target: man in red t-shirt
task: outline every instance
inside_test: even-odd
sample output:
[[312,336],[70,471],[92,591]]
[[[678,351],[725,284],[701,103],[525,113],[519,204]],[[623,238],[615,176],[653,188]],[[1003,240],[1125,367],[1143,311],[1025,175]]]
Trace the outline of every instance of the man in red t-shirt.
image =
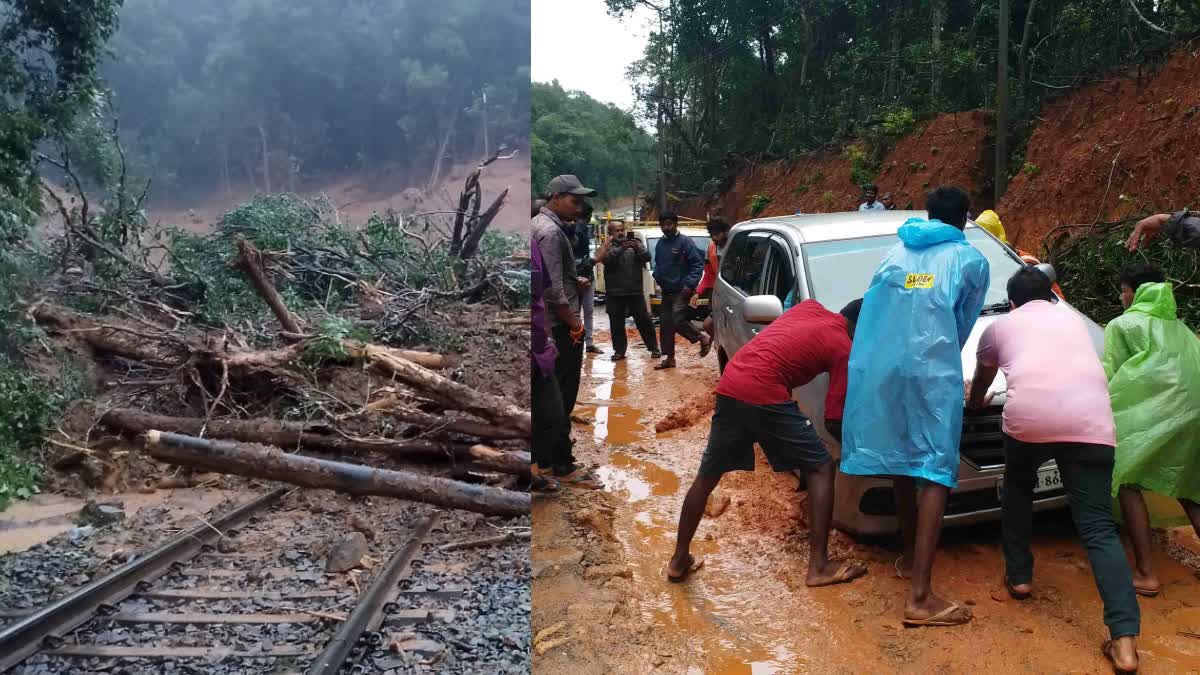
[[716,389],[717,399],[708,442],[698,473],[685,498],[680,515],[676,549],[666,571],[669,581],[682,581],[701,564],[689,553],[690,543],[702,517],[706,501],[727,471],[754,470],[754,444],[758,442],[775,472],[792,471],[807,476],[810,517],[810,553],[806,584],[813,587],[847,582],[867,573],[862,563],[830,561],[826,547],[832,519],[836,465],[809,420],[790,397],[793,389],[804,385],[820,374],[829,373],[830,381],[824,408],[829,427],[839,426],[846,393],[848,359],[861,301],[857,299],[835,314],[813,300],[807,300],[790,309],[746,344],[728,363]]

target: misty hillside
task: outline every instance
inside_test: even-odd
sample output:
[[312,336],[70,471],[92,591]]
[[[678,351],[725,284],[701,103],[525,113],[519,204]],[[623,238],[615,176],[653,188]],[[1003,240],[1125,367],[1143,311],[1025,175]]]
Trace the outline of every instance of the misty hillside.
[[331,184],[347,176],[384,176],[393,189],[442,185],[453,166],[474,162],[500,145],[526,148],[529,124],[529,0],[446,0],[435,4],[418,0],[204,0],[125,0],[117,33],[100,71],[114,95],[121,131],[134,172],[155,179],[150,204],[180,204],[213,195],[233,199],[248,192],[304,191]]

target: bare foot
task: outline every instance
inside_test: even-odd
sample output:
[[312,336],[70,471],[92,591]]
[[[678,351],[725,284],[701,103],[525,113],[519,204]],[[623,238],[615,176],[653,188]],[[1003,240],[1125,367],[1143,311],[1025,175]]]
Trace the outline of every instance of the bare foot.
[[946,600],[930,593],[923,602],[916,603],[910,599],[906,602],[904,612],[904,623],[911,625],[958,625],[968,623],[972,618],[972,613],[969,608]]
[[1112,662],[1115,670],[1124,673],[1130,673],[1137,672],[1139,665],[1135,636],[1126,636],[1104,643],[1102,650],[1107,658]]
[[830,560],[822,567],[818,569],[809,568],[806,579],[806,585],[811,587],[825,586],[849,582],[866,574],[869,570],[862,563]]

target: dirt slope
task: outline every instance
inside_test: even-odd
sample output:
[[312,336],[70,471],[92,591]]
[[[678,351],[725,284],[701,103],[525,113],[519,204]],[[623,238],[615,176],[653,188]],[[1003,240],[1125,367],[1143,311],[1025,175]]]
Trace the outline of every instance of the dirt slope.
[[1040,116],[1043,120],[1029,141],[1026,170],[1013,179],[998,209],[1012,238],[1024,246],[1040,247],[1047,232],[1056,225],[1121,219],[1147,209],[1159,210],[1200,205],[1200,86],[1200,52],[1178,52],[1162,69],[1152,74],[1124,73],[1080,88],[1044,106]]
[[[967,190],[976,204],[986,207],[991,205],[988,193],[991,183],[988,158],[992,143],[990,113],[981,109],[959,113],[945,113],[919,125],[915,131],[900,140],[885,156],[876,183],[882,192],[893,192],[898,208],[922,208],[927,189],[942,184],[956,184]],[[758,194],[770,196],[771,202],[761,215],[766,216],[791,214],[801,209],[805,214],[853,210],[859,203],[860,190],[851,178],[851,162],[839,151],[822,151],[794,160],[752,165],[737,174],[732,189],[714,200],[691,199],[678,206],[679,213],[687,217],[704,218],[707,213],[718,214],[733,222],[749,219],[751,197]]]

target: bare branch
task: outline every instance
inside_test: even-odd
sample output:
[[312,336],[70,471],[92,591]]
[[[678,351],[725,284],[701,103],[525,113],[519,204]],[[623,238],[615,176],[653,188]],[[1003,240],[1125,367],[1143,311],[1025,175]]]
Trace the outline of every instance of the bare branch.
[[1128,3],[1140,20],[1152,29],[1166,35],[1170,35],[1170,32],[1163,28],[1151,22],[1142,14],[1135,1],[1136,0],[1129,0]]

